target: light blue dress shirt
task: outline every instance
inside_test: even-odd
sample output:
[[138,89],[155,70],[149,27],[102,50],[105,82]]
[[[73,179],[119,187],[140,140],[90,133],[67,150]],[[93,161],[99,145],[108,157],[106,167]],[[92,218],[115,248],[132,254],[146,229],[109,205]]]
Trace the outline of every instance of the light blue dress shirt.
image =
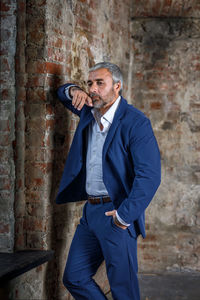
[[[114,116],[120,102],[121,98],[120,95],[117,99],[105,114],[99,118],[96,116],[95,109],[90,109],[95,119],[89,124],[88,131],[88,140],[86,160],[86,191],[88,195],[93,196],[107,196],[108,192],[104,184],[103,179],[102,162],[102,158],[103,146],[110,127],[112,123]],[[125,226],[129,226],[130,224],[125,223],[119,216],[116,211],[116,216],[119,222]],[[76,85],[71,85],[65,89],[65,93],[67,98],[71,99],[69,92],[69,88]],[[103,130],[101,132],[99,125],[100,121],[103,126]]]

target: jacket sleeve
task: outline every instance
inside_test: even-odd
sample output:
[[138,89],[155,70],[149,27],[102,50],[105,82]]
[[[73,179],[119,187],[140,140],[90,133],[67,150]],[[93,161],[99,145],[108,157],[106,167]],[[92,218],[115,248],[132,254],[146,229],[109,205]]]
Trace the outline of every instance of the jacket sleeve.
[[130,223],[138,219],[143,212],[149,204],[155,194],[157,189],[160,184],[161,178],[161,173],[160,154],[158,146],[149,120],[145,118],[131,131],[130,138],[130,151],[134,166],[134,171],[135,175],[130,193],[126,199],[121,203],[117,210],[119,215],[126,223]]
[[67,83],[69,84],[65,84],[58,88],[57,93],[59,99],[65,107],[66,107],[73,113],[79,116],[79,118],[81,114],[81,110],[77,110],[72,104],[72,100],[68,97],[67,96],[68,93],[65,92],[66,89],[77,85],[75,85],[71,83]]

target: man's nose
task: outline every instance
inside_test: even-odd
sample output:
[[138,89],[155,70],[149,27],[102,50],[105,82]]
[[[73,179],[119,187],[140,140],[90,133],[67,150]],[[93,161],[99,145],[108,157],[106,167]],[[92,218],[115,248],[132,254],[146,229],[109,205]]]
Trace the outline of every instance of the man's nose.
[[89,87],[89,91],[92,93],[98,92],[97,91],[97,87],[96,83],[94,83]]

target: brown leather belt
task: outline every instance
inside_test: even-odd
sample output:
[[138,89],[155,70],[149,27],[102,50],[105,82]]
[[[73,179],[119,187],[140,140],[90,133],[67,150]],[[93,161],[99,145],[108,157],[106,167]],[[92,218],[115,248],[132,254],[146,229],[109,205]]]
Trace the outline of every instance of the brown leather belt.
[[112,200],[111,201],[110,197],[107,196],[97,197],[88,196],[88,202],[91,204],[97,204],[111,202]]

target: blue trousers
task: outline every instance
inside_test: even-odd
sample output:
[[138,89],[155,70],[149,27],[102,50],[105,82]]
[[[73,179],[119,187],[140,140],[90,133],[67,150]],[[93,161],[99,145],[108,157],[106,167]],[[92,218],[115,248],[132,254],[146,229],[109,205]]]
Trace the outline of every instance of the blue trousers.
[[63,282],[65,286],[76,300],[103,300],[107,299],[102,291],[92,277],[94,276],[104,259],[105,259],[107,274],[112,294],[114,300],[140,300],[137,272],[138,271],[137,258],[137,238],[132,236],[129,230],[118,227],[114,222],[112,216],[106,216],[105,212],[115,209],[112,202],[99,204],[91,204],[86,202],[83,209],[83,214],[77,227],[70,249],[63,278]]

